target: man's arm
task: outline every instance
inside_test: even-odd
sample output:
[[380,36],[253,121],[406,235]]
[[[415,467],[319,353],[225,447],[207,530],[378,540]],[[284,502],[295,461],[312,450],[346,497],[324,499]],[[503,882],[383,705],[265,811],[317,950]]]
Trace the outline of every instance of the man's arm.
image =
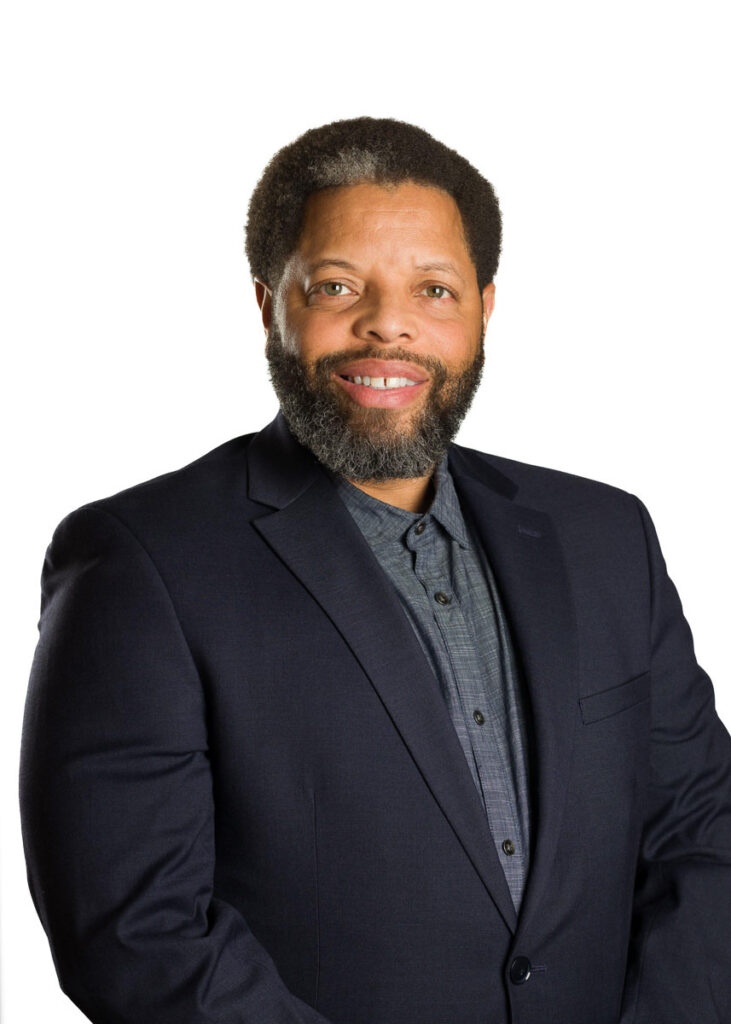
[[621,1024],[727,1024],[731,1019],[731,739],[715,712],[712,685],[695,660],[692,638],[676,591],[667,574],[653,526],[644,506],[639,506],[647,540],[652,587],[652,761],[635,905],[635,929]]
[[44,567],[40,638],[33,665],[25,717],[21,771],[21,805],[31,892],[50,942],[61,987],[91,1020],[100,1024],[326,1024],[325,1019],[286,989],[271,959],[233,907],[214,897],[214,816],[202,685],[166,589],[151,559],[125,526],[103,510],[83,509],[69,516],[57,530]]

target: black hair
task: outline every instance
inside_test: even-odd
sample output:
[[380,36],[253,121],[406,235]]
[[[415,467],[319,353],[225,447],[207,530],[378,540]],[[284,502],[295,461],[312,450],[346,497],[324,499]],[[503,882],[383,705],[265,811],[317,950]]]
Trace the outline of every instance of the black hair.
[[306,201],[310,194],[323,189],[367,182],[385,185],[395,185],[408,181],[441,189],[453,197],[461,214],[466,240],[475,269],[480,290],[493,280],[498,265],[501,243],[501,214],[493,187],[470,162],[419,127],[398,120],[360,117],[335,122],[309,130],[277,152],[266,167],[251,197],[246,228],[246,251],[252,276],[259,278],[272,288],[277,286],[287,261],[296,248],[302,229]]

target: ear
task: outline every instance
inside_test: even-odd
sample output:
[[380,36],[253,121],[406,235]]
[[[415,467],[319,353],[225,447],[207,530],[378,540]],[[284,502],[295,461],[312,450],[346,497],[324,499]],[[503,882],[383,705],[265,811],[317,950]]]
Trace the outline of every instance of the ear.
[[485,329],[494,309],[495,297],[495,285],[491,281],[482,291],[483,315],[483,327]]
[[259,306],[262,320],[265,331],[268,334],[271,322],[272,314],[272,290],[260,278],[254,278],[255,291],[257,302]]

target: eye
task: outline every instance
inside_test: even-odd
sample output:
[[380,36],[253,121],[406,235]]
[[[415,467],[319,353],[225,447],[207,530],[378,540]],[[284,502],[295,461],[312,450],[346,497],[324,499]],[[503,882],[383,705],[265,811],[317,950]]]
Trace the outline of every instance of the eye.
[[314,287],[311,294],[321,294],[330,297],[337,297],[352,293],[351,289],[342,282],[336,281],[326,281]]
[[454,298],[454,293],[449,290],[446,286],[440,285],[427,285],[423,290],[429,298],[440,299],[444,298],[448,296]]

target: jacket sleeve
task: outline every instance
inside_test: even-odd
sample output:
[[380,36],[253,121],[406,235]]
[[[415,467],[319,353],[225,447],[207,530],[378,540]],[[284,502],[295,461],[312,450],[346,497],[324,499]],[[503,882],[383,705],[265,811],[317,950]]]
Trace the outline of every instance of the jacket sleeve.
[[71,514],[56,531],[44,565],[40,637],[33,664],[25,714],[21,766],[21,807],[30,889],[51,946],[62,989],[95,1024],[328,1024],[322,1016],[287,990],[273,962],[236,909],[214,896],[214,813],[202,685],[165,586],[146,552],[123,524],[106,511],[90,507]]
[[651,640],[651,759],[644,828],[635,895],[634,931],[621,1024],[727,1024],[731,1019],[731,740],[715,711],[712,684],[695,660],[692,637],[676,591],[668,576],[652,522],[643,505],[639,508],[646,535],[652,591]]

